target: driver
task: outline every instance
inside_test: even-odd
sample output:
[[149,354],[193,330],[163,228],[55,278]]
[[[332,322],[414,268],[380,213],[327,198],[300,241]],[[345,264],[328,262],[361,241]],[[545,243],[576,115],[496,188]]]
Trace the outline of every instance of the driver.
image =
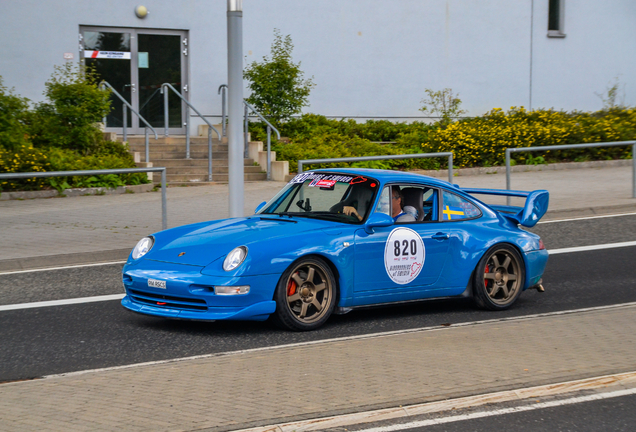
[[392,216],[395,223],[413,222],[417,219],[411,214],[404,211],[403,196],[399,186],[392,186],[392,198],[393,202],[392,209]]

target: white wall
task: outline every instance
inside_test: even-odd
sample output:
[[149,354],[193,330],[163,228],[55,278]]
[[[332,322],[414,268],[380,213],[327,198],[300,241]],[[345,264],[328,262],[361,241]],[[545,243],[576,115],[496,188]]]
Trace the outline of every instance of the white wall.
[[[449,87],[458,93],[470,115],[479,115],[494,107],[527,106],[559,109],[598,110],[603,104],[595,93],[604,93],[616,76],[625,87],[627,105],[636,105],[636,3],[632,0],[567,0],[565,7],[565,39],[547,38],[547,0],[255,0],[244,0],[244,51],[247,63],[269,54],[274,27],[291,36],[295,45],[294,59],[301,62],[307,77],[313,75],[316,86],[310,98],[311,105],[306,111],[332,116],[400,117],[423,116],[419,109],[427,87],[436,90]],[[0,72],[6,86],[15,88],[16,92],[35,101],[41,100],[45,82],[51,75],[54,64],[62,64],[64,52],[72,52],[78,60],[78,34],[80,25],[178,29],[189,31],[191,102],[205,114],[220,114],[219,85],[226,82],[226,0],[141,0],[151,13],[143,21],[134,15],[134,3],[124,0],[95,1],[67,0],[52,2],[22,0],[3,2],[0,17]]]

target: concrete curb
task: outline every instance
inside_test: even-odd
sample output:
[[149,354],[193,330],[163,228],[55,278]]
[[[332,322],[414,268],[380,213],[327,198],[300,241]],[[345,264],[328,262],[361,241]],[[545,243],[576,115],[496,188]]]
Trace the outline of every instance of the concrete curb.
[[636,384],[636,371],[627,373],[617,374],[520,389],[497,392],[427,403],[348,414],[294,422],[285,423],[239,430],[234,432],[298,432],[324,430],[334,428],[395,419],[406,419],[422,415],[438,413],[459,409],[499,403],[549,397],[581,391],[600,390],[608,391],[608,387],[622,387],[633,388]]
[[[151,191],[155,186],[152,184],[133,185],[121,186],[113,189],[101,187],[95,188],[79,188],[65,189],[62,194],[68,197],[74,197],[90,195],[112,195],[128,193],[139,193]],[[0,201],[11,200],[19,200],[45,198],[61,197],[57,190],[43,190],[39,191],[30,191],[6,192],[0,193]]]

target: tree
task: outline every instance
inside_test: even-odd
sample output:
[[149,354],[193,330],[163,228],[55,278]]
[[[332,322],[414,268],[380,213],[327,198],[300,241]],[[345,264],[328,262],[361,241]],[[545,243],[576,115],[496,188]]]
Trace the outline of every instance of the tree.
[[246,100],[264,116],[272,120],[276,125],[288,119],[293,115],[301,113],[302,108],[309,105],[308,98],[311,90],[315,85],[312,80],[314,78],[303,79],[304,74],[300,68],[300,63],[293,63],[292,58],[293,43],[290,35],[282,36],[279,30],[274,29],[274,40],[271,46],[271,57],[264,56],[262,62],[253,62],[244,70],[244,78],[249,82],[248,87],[252,93]]
[[462,101],[458,98],[459,94],[454,95],[452,89],[448,88],[444,88],[443,90],[435,91],[431,89],[425,89],[425,93],[427,93],[428,98],[421,101],[425,106],[419,109],[423,112],[429,112],[432,114],[439,114],[441,118],[440,120],[440,124],[447,125],[451,123],[453,119],[466,113],[466,111],[460,108]]

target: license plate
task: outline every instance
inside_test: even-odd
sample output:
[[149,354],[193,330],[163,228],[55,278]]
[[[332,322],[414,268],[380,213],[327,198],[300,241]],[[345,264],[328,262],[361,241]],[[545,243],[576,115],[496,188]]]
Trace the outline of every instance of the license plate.
[[148,286],[150,287],[166,289],[166,281],[160,280],[148,279]]

